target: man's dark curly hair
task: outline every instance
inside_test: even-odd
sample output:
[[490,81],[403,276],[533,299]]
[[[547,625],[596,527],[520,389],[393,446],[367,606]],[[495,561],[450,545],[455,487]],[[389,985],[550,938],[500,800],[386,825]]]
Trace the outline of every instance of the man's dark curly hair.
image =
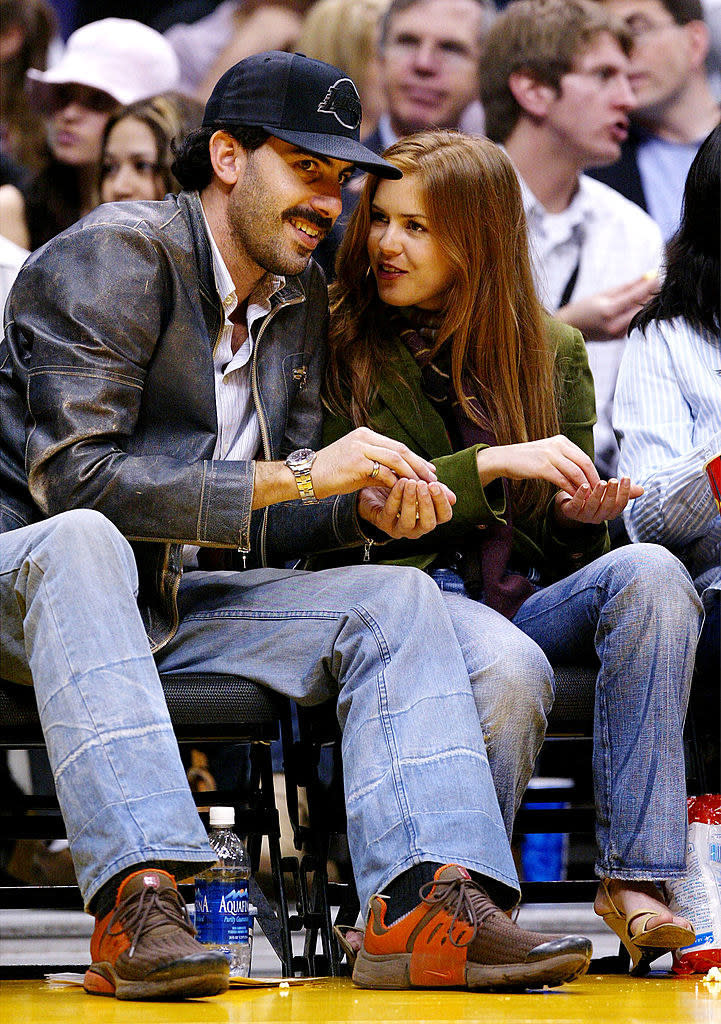
[[259,148],[270,136],[263,128],[252,126],[210,126],[197,129],[190,133],[180,145],[173,144],[174,160],[170,168],[184,190],[201,190],[211,183],[213,172],[209,151],[209,142],[213,134],[219,130],[225,131],[239,142],[244,149],[250,152]]

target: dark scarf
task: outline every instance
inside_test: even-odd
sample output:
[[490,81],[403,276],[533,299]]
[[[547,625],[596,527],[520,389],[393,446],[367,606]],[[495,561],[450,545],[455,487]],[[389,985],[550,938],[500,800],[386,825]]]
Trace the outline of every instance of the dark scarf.
[[[451,345],[449,341],[431,358],[441,317],[437,314],[412,307],[402,309],[385,307],[393,330],[414,357],[421,370],[421,387],[425,396],[442,416],[454,452],[479,444],[495,446],[497,441],[490,425],[482,397],[474,383],[466,377],[463,381],[463,388],[482,424],[478,424],[469,418],[457,397],[451,375]],[[469,545],[464,551],[460,569],[468,594],[511,619],[525,600],[536,589],[525,576],[509,571],[513,532],[509,487],[506,479],[500,478],[506,501],[506,524],[496,521],[479,531],[477,544]]]

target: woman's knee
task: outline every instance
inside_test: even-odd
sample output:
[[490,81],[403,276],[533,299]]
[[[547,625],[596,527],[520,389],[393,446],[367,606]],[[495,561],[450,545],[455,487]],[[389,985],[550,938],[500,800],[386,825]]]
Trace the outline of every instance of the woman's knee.
[[525,734],[528,721],[540,722],[544,726],[553,703],[554,693],[554,676],[552,667],[540,647],[518,630],[519,635],[513,638],[513,643],[498,644],[494,652],[494,658],[483,684],[474,686],[474,696],[485,708],[484,717],[495,722],[497,727],[502,723]]
[[638,590],[658,600],[665,594],[669,594],[677,601],[685,595],[695,610],[700,605],[692,580],[684,564],[664,546],[651,543],[640,543],[622,546],[605,557],[612,559],[611,567],[614,574],[619,577],[621,583],[632,585]]

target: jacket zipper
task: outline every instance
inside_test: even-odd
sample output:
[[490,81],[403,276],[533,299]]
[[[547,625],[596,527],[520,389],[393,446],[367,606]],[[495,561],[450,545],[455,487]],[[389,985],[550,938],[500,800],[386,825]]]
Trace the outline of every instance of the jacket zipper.
[[[254,344],[251,371],[251,390],[256,412],[259,422],[264,460],[269,461],[271,456],[270,441],[267,423],[260,405],[257,381],[257,355],[260,342],[267,325],[277,312],[286,307],[304,302],[304,295],[297,298],[280,303],[267,315],[261,326]],[[268,512],[268,505],[263,512],[263,519],[260,535],[260,541],[259,564],[266,567],[266,543]],[[242,557],[243,568],[245,569],[247,556],[250,552],[250,534],[251,518],[249,515],[247,529],[240,534],[239,552]]]

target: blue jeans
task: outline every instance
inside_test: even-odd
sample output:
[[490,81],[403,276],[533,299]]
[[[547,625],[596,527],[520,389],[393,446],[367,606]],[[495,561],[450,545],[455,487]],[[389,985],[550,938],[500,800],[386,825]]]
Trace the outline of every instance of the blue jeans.
[[[421,861],[458,862],[486,877],[489,889],[503,906],[511,906],[519,896],[517,878],[495,792],[465,662],[442,598],[430,578],[411,568],[370,566],[311,573],[272,569],[233,573],[188,572],[179,590],[180,626],[176,637],[156,658],[160,670],[238,672],[308,705],[336,696],[341,727],[350,850],[362,905],[405,869]],[[0,596],[10,621],[4,672],[17,682],[34,682],[61,805],[86,902],[105,880],[129,864],[150,860],[204,860],[209,849],[187,786],[157,675],[134,603],[135,567],[129,547],[113,527],[94,512],[76,512],[0,537]]]
[[[599,877],[660,880],[679,876],[685,870],[687,818],[682,734],[701,619],[701,606],[687,571],[673,555],[658,545],[640,544],[619,548],[528,597],[512,622],[539,646],[550,662],[588,661],[595,653],[600,661],[595,700],[593,764],[599,856],[595,867]],[[463,582],[457,577],[448,583],[463,601]]]
[[243,572],[187,572],[179,590],[180,629],[158,656],[160,670],[228,672],[237,671],[308,706],[336,697],[342,744],[349,845],[361,906],[402,872],[421,861],[456,862],[483,875],[495,897],[506,907],[518,896],[517,878],[495,791],[465,661],[443,601],[431,579],[418,570],[392,566],[359,566],[308,572],[285,569],[262,569]]
[[547,720],[554,698],[553,671],[543,651],[500,613],[466,596],[463,581],[452,569],[437,569],[430,574],[441,591],[459,643],[463,652],[499,803],[509,839],[512,835],[515,816],[531,777],[536,759],[545,737]]
[[84,905],[110,877],[133,865],[157,860],[169,865],[182,862],[189,874],[215,860],[190,792],[155,665],[136,603],[137,576],[133,554],[127,542],[99,512],[79,510],[0,535],[0,617],[2,633],[0,672],[5,679],[34,685],[40,717]]
[[684,756],[682,735],[702,617],[701,605],[689,575],[681,563],[663,547],[652,544],[633,544],[616,549],[528,598],[512,621],[538,644],[552,662],[584,659],[595,650],[600,663],[595,699],[593,761],[598,857],[595,869],[600,877],[627,879],[671,879],[685,871],[687,818]]

